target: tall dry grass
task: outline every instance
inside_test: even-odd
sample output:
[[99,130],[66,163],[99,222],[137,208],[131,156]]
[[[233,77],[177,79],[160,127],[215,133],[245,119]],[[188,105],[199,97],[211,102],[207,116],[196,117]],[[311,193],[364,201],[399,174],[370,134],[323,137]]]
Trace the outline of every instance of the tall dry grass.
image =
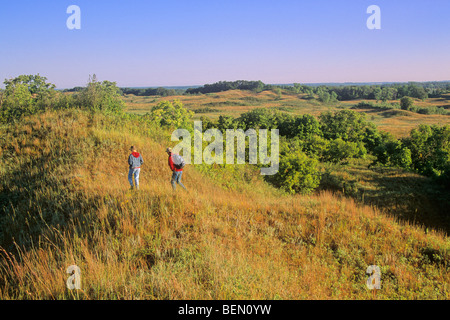
[[[373,264],[380,265],[382,276],[382,289],[377,291],[376,299],[448,299],[450,295],[449,257],[450,239],[437,232],[424,230],[384,215],[375,208],[358,204],[351,199],[338,198],[328,191],[309,196],[286,196],[257,179],[235,181],[239,188],[226,188],[206,174],[188,165],[182,178],[189,191],[172,192],[165,150],[165,135],[160,130],[128,120],[121,121],[96,114],[67,111],[57,113],[51,112],[26,119],[23,123],[2,128],[0,175],[2,179],[0,194],[2,206],[0,264],[0,299],[373,299],[374,295],[366,286],[366,268]],[[127,180],[128,149],[131,144],[137,145],[144,158],[139,192],[130,192]],[[76,264],[81,270],[81,290],[68,290],[66,268]]]

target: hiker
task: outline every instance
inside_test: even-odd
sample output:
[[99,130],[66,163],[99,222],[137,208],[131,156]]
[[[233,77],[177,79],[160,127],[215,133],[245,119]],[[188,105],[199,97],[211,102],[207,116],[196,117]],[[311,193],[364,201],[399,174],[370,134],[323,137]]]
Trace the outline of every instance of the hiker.
[[133,145],[130,149],[131,153],[128,158],[129,170],[128,179],[132,190],[134,188],[133,181],[133,175],[134,177],[135,189],[139,191],[139,180],[140,168],[141,166],[144,162],[141,154],[137,152],[137,149]]
[[185,186],[183,185],[181,181],[181,177],[183,172],[183,167],[181,166],[177,166],[177,165],[176,161],[174,164],[174,156],[178,156],[176,157],[183,159],[178,155],[172,153],[172,149],[167,147],[166,151],[168,155],[169,156],[168,161],[169,166],[173,173],[172,175],[171,182],[174,192],[176,189],[176,183],[178,183],[183,189],[187,190]]

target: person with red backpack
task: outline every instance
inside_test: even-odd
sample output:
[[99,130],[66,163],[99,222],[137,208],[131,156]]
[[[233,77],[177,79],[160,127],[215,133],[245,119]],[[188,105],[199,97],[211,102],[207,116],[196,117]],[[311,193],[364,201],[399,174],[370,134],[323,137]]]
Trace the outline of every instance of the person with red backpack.
[[180,155],[172,153],[172,149],[167,147],[166,151],[169,157],[168,158],[168,164],[173,173],[172,175],[171,182],[174,191],[175,189],[176,191],[176,184],[178,183],[183,189],[187,190],[186,188],[181,181],[181,177],[183,172],[183,168],[185,164],[184,160]]

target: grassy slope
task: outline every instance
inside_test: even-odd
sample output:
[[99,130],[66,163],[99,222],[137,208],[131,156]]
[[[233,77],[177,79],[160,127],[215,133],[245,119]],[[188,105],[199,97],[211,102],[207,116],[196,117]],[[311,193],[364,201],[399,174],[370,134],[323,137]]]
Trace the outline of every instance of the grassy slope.
[[[381,266],[382,288],[376,295],[380,299],[409,298],[450,299],[449,238],[432,230],[427,232],[382,214],[372,207],[358,205],[351,199],[334,197],[329,191],[310,196],[286,196],[266,185],[256,174],[235,174],[244,178],[208,177],[192,166],[186,168],[183,179],[190,192],[172,193],[161,131],[128,122],[118,123],[102,116],[69,111],[35,116],[18,125],[2,127],[0,145],[1,204],[0,299],[21,298],[140,299],[369,299],[374,297],[365,284],[367,266],[374,264]],[[138,145],[145,159],[141,177],[141,189],[137,194],[128,191],[126,158],[130,144]],[[71,291],[66,288],[66,268],[74,263],[81,268],[82,290]],[[231,184],[237,188],[225,189],[220,185]]]

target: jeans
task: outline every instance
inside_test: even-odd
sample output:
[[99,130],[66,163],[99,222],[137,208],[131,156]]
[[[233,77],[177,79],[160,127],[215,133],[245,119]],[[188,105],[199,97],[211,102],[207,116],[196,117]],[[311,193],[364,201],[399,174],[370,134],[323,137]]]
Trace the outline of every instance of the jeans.
[[139,186],[139,180],[140,168],[134,168],[136,169],[130,168],[128,176],[128,179],[131,187],[133,188],[133,174],[134,176],[134,182],[137,189]]
[[186,187],[182,184],[181,179],[182,173],[184,172],[180,171],[173,171],[172,177],[171,179],[171,183],[174,191],[176,188],[176,183],[178,183],[182,188],[186,190]]

